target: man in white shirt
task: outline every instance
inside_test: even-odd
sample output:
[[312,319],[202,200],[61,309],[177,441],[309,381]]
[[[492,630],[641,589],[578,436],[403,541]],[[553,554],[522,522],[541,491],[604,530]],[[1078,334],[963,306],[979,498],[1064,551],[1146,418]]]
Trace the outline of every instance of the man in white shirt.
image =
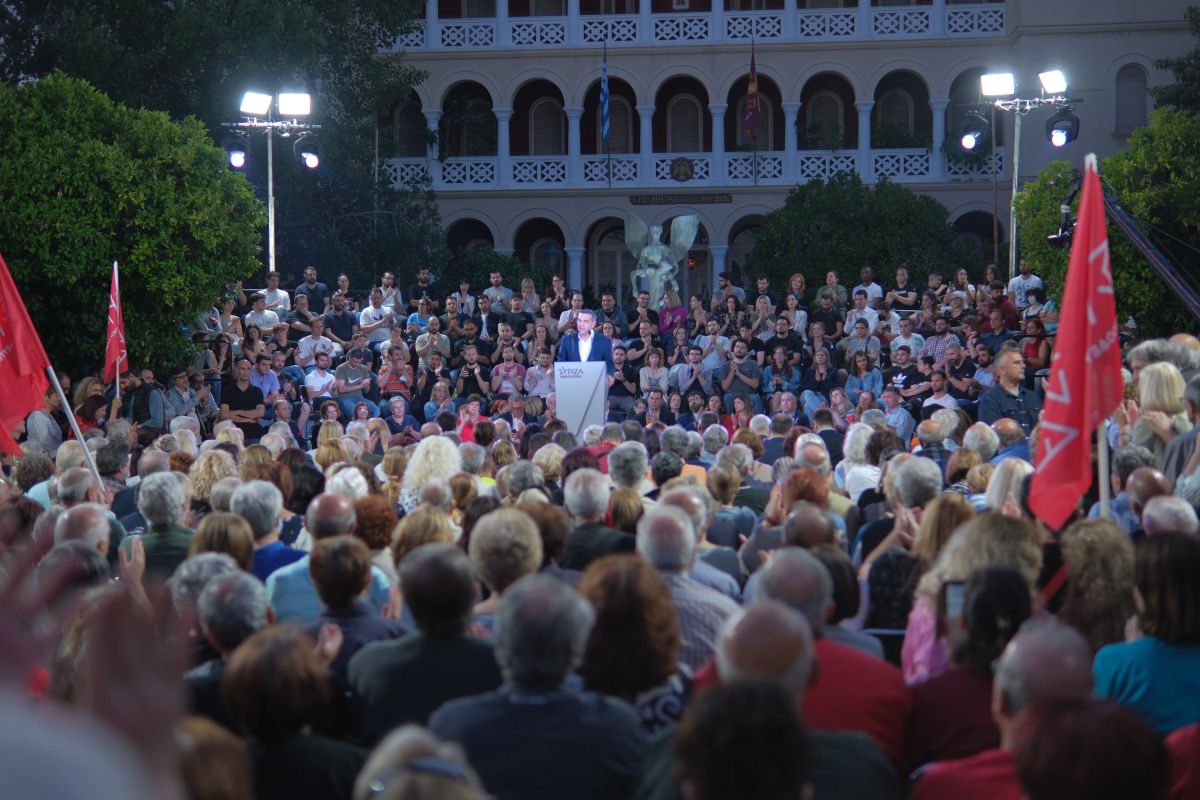
[[316,317],[311,320],[311,333],[307,336],[299,339],[294,356],[295,364],[303,369],[307,375],[315,368],[317,354],[326,354],[332,358],[341,354],[342,349],[330,339],[324,335],[324,320],[320,317]]
[[868,324],[868,331],[874,331],[878,328],[879,318],[878,312],[869,306],[869,294],[864,288],[856,288],[853,295],[854,307],[847,312],[844,327],[844,331],[853,331],[855,322],[859,319],[865,319]]
[[279,289],[279,274],[275,272],[270,272],[267,278],[267,287],[264,293],[266,298],[265,309],[280,315],[291,310],[291,303],[289,294],[284,290]]
[[394,275],[390,272],[384,272],[381,278],[381,286],[378,287],[382,295],[382,305],[390,310],[394,310],[398,304],[403,309],[403,304],[400,289],[394,285]]
[[899,320],[898,324],[899,334],[893,338],[890,345],[893,351],[901,345],[907,346],[912,353],[920,353],[925,343],[925,338],[921,334],[913,332],[913,320],[909,317],[904,317]]
[[266,310],[266,294],[261,292],[256,292],[251,296],[252,310],[245,315],[244,321],[247,326],[256,325],[265,338],[269,336],[273,330],[275,325],[279,324],[279,318],[275,311]]
[[860,271],[860,283],[854,287],[851,292],[851,297],[860,290],[867,292],[868,304],[873,307],[876,302],[883,298],[883,288],[873,280],[873,269],[868,266],[863,266]]
[[707,334],[697,337],[695,344],[701,348],[702,359],[701,363],[706,375],[711,379],[725,364],[727,355],[730,350],[730,341],[727,337],[719,335],[720,324],[716,319],[710,319],[707,323]]
[[388,340],[390,332],[389,328],[395,317],[395,310],[384,305],[384,290],[378,287],[371,290],[369,305],[359,312],[359,333],[365,333],[370,347],[374,352],[378,353],[383,342]]
[[331,359],[327,353],[322,352],[317,354],[315,368],[305,377],[305,390],[309,400],[315,408],[319,405],[318,400],[333,399],[336,392],[336,377],[328,371]]
[[949,384],[944,371],[937,369],[930,375],[930,382],[933,393],[923,402],[923,407],[938,406],[950,409],[957,409],[958,401],[948,393]]
[[1031,268],[1025,260],[1021,259],[1018,263],[1019,274],[1013,277],[1008,285],[1008,295],[1019,313],[1030,305],[1027,295],[1028,290],[1036,288],[1044,290],[1042,278],[1032,274]]

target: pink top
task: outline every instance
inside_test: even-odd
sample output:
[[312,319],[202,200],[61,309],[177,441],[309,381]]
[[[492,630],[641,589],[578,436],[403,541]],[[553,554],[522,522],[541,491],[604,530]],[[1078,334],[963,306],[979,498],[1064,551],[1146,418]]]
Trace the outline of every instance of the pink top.
[[943,673],[949,668],[948,644],[946,638],[937,636],[937,612],[934,600],[926,595],[919,595],[909,615],[901,656],[903,676],[906,682],[911,685]]
[[687,309],[681,306],[673,308],[662,308],[659,313],[659,333],[664,336],[670,334],[678,325],[685,324],[688,314]]

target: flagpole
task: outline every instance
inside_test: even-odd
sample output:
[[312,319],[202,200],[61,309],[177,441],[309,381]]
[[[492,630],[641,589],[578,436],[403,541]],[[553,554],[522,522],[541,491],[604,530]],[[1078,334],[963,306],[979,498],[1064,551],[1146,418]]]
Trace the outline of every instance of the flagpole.
[[1109,446],[1107,432],[1107,426],[1106,421],[1097,428],[1098,452],[1098,473],[1100,513],[1103,518],[1111,518],[1110,505],[1111,484],[1110,486]]
[[46,373],[57,394],[72,431],[82,448],[85,459],[89,468],[96,478],[97,482],[103,485],[101,477],[96,465],[83,437],[74,413],[53,367],[47,364]]
[[[114,378],[115,398],[119,400],[121,396],[120,383],[120,354],[118,353],[116,374]],[[120,298],[119,279],[119,272],[118,261],[114,260],[113,265],[113,279],[116,289],[117,297]]]
[[[606,173],[608,187],[611,191],[612,185],[611,152],[610,143],[610,138],[607,134],[602,136],[606,157]],[[603,60],[605,75],[605,90],[607,95],[608,90],[607,75],[607,42],[608,28],[606,24],[605,31],[605,36],[603,46]],[[607,107],[607,97],[606,96],[605,103]],[[602,122],[602,133],[604,127]]]

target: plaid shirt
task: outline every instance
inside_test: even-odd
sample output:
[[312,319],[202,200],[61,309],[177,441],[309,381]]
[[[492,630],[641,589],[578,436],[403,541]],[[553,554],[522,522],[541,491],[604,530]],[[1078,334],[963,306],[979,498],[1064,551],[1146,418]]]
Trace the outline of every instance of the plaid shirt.
[[668,585],[678,614],[681,638],[679,660],[694,670],[712,658],[720,629],[724,623],[739,607],[735,601],[724,595],[697,582],[686,575],[659,571]]
[[937,368],[941,369],[944,365],[946,354],[946,350],[950,345],[959,343],[958,338],[953,334],[948,332],[940,336],[933,335],[926,338],[924,346],[921,351],[920,356],[931,356],[935,359]]

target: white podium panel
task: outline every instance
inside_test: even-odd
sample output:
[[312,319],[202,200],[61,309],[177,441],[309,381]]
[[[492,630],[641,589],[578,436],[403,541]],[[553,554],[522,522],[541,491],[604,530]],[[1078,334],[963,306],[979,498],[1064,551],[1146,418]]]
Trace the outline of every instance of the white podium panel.
[[560,362],[555,364],[555,392],[557,404],[557,416],[567,424],[569,430],[582,440],[582,433],[590,425],[603,425],[606,419],[605,408],[607,397],[607,369],[604,361],[587,362]]

